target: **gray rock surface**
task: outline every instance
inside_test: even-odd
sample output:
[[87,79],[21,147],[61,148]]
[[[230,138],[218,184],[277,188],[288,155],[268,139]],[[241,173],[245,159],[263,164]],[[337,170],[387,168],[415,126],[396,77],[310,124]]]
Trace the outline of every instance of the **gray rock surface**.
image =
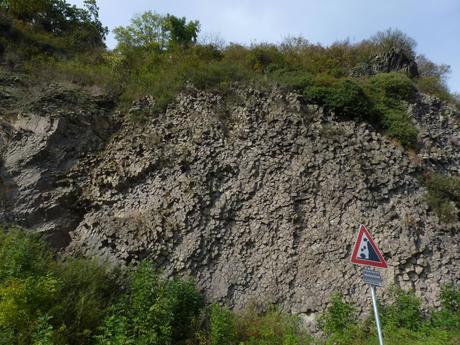
[[413,58],[409,56],[403,51],[397,48],[394,48],[390,50],[374,57],[370,63],[361,63],[351,69],[351,75],[356,77],[373,75],[378,73],[399,72],[403,72],[411,78],[419,77],[418,67],[417,64]]
[[84,211],[79,201],[79,187],[73,181],[70,171],[87,153],[101,149],[114,127],[114,121],[110,119],[110,103],[103,98],[93,97],[72,89],[64,89],[56,85],[50,85],[45,88],[28,83],[24,84],[18,81],[19,85],[13,88],[15,97],[8,97],[8,103],[2,103],[0,121],[0,222],[18,224],[47,233],[49,239],[55,247],[67,246],[70,240],[69,234],[79,223]]
[[[223,302],[240,309],[250,302],[277,303],[310,321],[325,307],[333,290],[339,290],[367,311],[368,305],[368,288],[361,282],[359,269],[350,264],[350,255],[359,224],[365,223],[386,257],[389,267],[384,273],[384,288],[379,290],[384,299],[391,284],[415,289],[428,305],[433,304],[443,283],[460,281],[460,228],[458,224],[443,225],[425,203],[426,191],[417,178],[424,172],[434,170],[453,175],[459,172],[458,134],[459,113],[434,98],[423,95],[408,109],[421,133],[421,154],[409,153],[368,125],[335,121],[315,106],[301,104],[298,95],[275,89],[263,90],[248,86],[235,86],[233,96],[226,98],[188,88],[164,114],[152,117],[144,123],[117,122],[109,106],[95,97],[73,90],[44,93],[20,112],[2,113],[0,125],[1,164],[0,203],[0,221],[17,223],[42,231],[59,234],[62,244],[67,244],[65,234],[70,234],[70,244],[65,249],[68,254],[77,254],[126,263],[149,257],[168,275],[192,276],[210,301]],[[134,104],[132,111],[151,113],[154,100],[146,98]]]

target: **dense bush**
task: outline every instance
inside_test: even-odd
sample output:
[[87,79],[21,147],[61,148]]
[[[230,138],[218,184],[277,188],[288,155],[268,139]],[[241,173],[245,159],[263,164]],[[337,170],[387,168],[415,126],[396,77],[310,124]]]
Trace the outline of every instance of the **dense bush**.
[[356,341],[364,336],[363,330],[358,323],[356,307],[353,305],[344,301],[342,295],[336,292],[332,294],[330,302],[327,309],[321,316],[318,321],[319,327],[328,337],[327,344],[350,344],[351,340]]
[[440,174],[433,173],[425,176],[424,182],[428,191],[427,196],[427,202],[437,215],[442,222],[449,223],[457,222],[459,218],[460,202],[460,177],[456,176],[444,176]]
[[419,91],[427,94],[435,96],[444,101],[450,102],[454,103],[458,108],[459,104],[459,100],[455,96],[450,93],[447,86],[439,77],[433,76],[421,76],[417,81],[417,87]]
[[284,56],[279,50],[277,46],[272,44],[261,44],[253,47],[250,51],[247,58],[249,64],[253,70],[260,72],[267,72],[285,66]]
[[371,77],[369,80],[372,86],[384,97],[394,100],[403,100],[408,102],[413,101],[416,94],[416,89],[413,81],[405,75],[401,73],[381,73]]
[[[443,287],[441,294],[442,309],[429,315],[422,312],[420,299],[415,296],[413,292],[404,291],[398,288],[392,288],[392,302],[379,307],[385,344],[394,345],[404,344],[409,345],[436,345],[457,344],[460,340],[460,330],[459,326],[460,316],[458,305],[460,294],[460,289],[452,285]],[[378,340],[373,319],[357,321],[354,312],[354,306],[343,301],[341,295],[333,294],[328,310],[320,317],[320,327],[329,335],[325,344],[352,345],[378,344]]]
[[275,307],[271,307],[264,313],[258,313],[253,307],[237,313],[237,334],[238,344],[259,345],[272,344],[295,345],[302,345],[311,344],[313,339],[308,334],[298,317],[289,315]]
[[99,11],[95,0],[86,0],[84,9],[69,4],[65,1],[59,0],[37,0],[33,1],[25,0],[4,0],[1,2],[2,12],[14,19],[22,30],[28,32],[35,32],[39,31],[50,34],[55,37],[64,37],[68,47],[79,49],[84,49],[104,46],[104,39],[107,33],[107,29],[102,24],[99,19]]
[[52,339],[52,343],[59,344],[89,344],[94,333],[118,289],[118,284],[113,276],[104,267],[89,261],[82,261],[75,259],[59,262],[54,259],[54,254],[37,236],[28,234],[20,230],[10,229],[7,234],[0,228],[0,343],[7,344],[31,344],[34,338],[38,344],[37,338],[46,337]]
[[365,89],[367,93],[372,100],[373,106],[373,111],[375,112],[381,126],[389,136],[398,140],[404,147],[413,148],[417,148],[418,135],[418,131],[409,115],[406,102],[410,102],[414,100],[416,93],[416,89],[412,80],[400,73],[382,73],[371,77],[365,85]]
[[135,48],[139,49],[163,51],[174,47],[178,45],[184,47],[196,42],[200,26],[198,21],[191,21],[187,23],[186,18],[178,18],[169,14],[165,16],[159,14],[148,10],[147,12],[137,15],[131,20],[131,24],[126,27],[118,27],[113,30],[118,43],[117,50],[126,51]]
[[417,44],[415,40],[408,36],[400,30],[391,28],[387,30],[379,32],[372,36],[370,40],[371,44],[375,47],[376,52],[381,54],[389,51],[394,49],[402,51],[407,57],[415,58],[415,49]]
[[162,345],[177,344],[191,337],[193,320],[198,317],[203,306],[203,301],[202,297],[191,282],[187,281],[173,280],[169,281],[162,278],[154,271],[151,261],[144,261],[137,269],[132,272],[128,291],[117,304],[101,328],[102,335],[98,337],[98,344],[115,344],[122,339],[124,343]]
[[418,131],[407,112],[407,106],[400,104],[394,104],[390,106],[384,103],[377,106],[377,110],[380,112],[381,122],[386,132],[389,136],[398,140],[404,147],[413,148],[417,148],[418,136]]
[[313,81],[312,86],[304,88],[304,94],[306,102],[322,105],[328,111],[332,111],[340,118],[374,122],[372,110],[372,103],[360,85],[352,80],[348,79],[337,79],[327,76],[322,76]]
[[421,300],[415,296],[412,292],[408,292],[395,288],[392,293],[394,301],[382,310],[383,314],[382,321],[386,328],[390,329],[393,328],[404,328],[413,331],[419,330],[423,324],[423,318],[421,308]]
[[[200,27],[197,21],[149,12],[136,16],[128,27],[118,27],[115,31],[119,44],[114,53],[95,50],[88,52],[71,50],[73,55],[71,59],[50,58],[48,53],[44,56],[39,52],[60,50],[64,56],[69,49],[70,38],[65,33],[74,25],[68,22],[60,35],[44,30],[28,30],[31,12],[26,5],[21,15],[8,8],[10,16],[0,16],[0,26],[6,28],[4,37],[0,41],[0,47],[7,47],[14,42],[26,42],[17,50],[6,49],[5,58],[12,61],[26,59],[31,61],[29,69],[59,80],[66,80],[84,85],[97,85],[109,90],[110,94],[120,97],[121,104],[126,104],[146,95],[151,95],[155,100],[154,113],[162,113],[189,82],[199,89],[217,91],[226,94],[234,81],[254,81],[265,84],[275,82],[304,95],[304,101],[320,105],[328,112],[334,112],[339,119],[363,121],[370,123],[399,141],[403,147],[417,148],[417,130],[407,113],[407,102],[412,102],[417,90],[437,95],[441,99],[460,104],[449,92],[445,85],[445,78],[449,70],[447,66],[434,64],[423,56],[416,57],[421,65],[421,76],[416,82],[399,73],[385,73],[359,78],[349,78],[352,69],[360,64],[369,65],[375,56],[391,49],[398,49],[415,58],[415,42],[400,31],[391,29],[377,34],[367,40],[354,44],[347,41],[337,42],[327,47],[311,43],[300,37],[287,38],[280,45],[265,43],[244,46],[236,44],[196,44]],[[98,18],[98,10],[94,1],[89,1],[86,9],[78,9],[63,3],[52,16],[69,12],[69,21],[81,21],[97,29],[101,38],[105,34]],[[21,16],[23,21],[22,28],[12,24],[11,16]],[[44,3],[55,4],[56,0],[40,0]],[[18,5],[23,0],[15,0]]]
[[242,311],[235,313],[224,307],[217,305],[211,306],[210,323],[210,345],[232,345],[236,344],[259,345],[283,344],[284,345],[304,345],[311,344],[313,340],[302,326],[298,317],[288,315],[273,306],[263,313],[258,313],[254,307],[250,307]]
[[210,324],[210,345],[229,345],[233,344],[236,340],[236,318],[234,314],[228,309],[220,306],[216,304],[211,305]]
[[145,53],[145,65],[140,65],[133,68],[127,77],[125,90],[121,97],[122,101],[128,102],[146,94],[152,95],[155,99],[156,112],[163,112],[169,103],[170,104],[188,81],[200,89],[209,90],[226,90],[230,82],[237,81],[249,80],[252,73],[249,66],[230,63],[214,52],[212,47],[205,48],[197,46],[186,49],[178,48],[169,55],[153,52]]

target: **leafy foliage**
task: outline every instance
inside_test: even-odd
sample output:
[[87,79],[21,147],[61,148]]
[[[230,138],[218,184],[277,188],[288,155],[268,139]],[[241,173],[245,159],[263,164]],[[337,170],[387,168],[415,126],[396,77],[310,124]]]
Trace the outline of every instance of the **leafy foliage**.
[[381,93],[381,96],[394,100],[401,100],[409,102],[413,100],[416,94],[416,89],[414,84],[412,80],[405,75],[401,73],[394,73],[383,73],[375,75],[370,78],[370,82],[373,87]]
[[[38,237],[19,230],[10,229],[0,232],[0,344],[29,344],[40,345],[81,344],[116,345],[176,344],[263,345],[307,345],[319,342],[308,335],[298,317],[285,314],[274,306],[263,312],[258,312],[255,306],[236,312],[215,304],[209,309],[204,307],[202,296],[189,280],[164,279],[153,267],[152,261],[144,261],[136,268],[131,268],[126,279],[122,279],[123,275],[93,261],[81,259],[60,259]],[[382,307],[385,340],[387,344],[456,344],[460,338],[459,326],[460,318],[460,288],[454,284],[443,287],[440,297],[442,308],[431,315],[421,313],[420,300],[411,293],[397,289],[393,291],[394,302]],[[318,322],[327,336],[326,344],[357,345],[378,343],[370,320],[358,321],[355,306],[345,302],[340,294],[336,293],[331,298],[330,305]]]
[[313,340],[307,333],[298,317],[285,314],[278,308],[272,306],[264,313],[259,313],[252,307],[248,308],[237,315],[237,338],[239,343],[255,345],[273,344],[300,345],[310,344]]
[[0,283],[4,283],[10,279],[14,278],[19,279],[45,275],[52,260],[52,253],[43,242],[39,241],[37,237],[32,235],[26,236],[20,231],[15,229],[9,229],[9,233],[5,233],[3,228],[0,228]]
[[52,44],[58,42],[52,38],[65,38],[65,42],[66,46],[73,49],[84,49],[104,46],[104,40],[108,30],[103,26],[99,19],[99,10],[95,0],[85,0],[85,8],[82,9],[61,0],[39,0],[35,1],[21,0],[3,0],[1,5],[6,16],[14,19],[14,22],[10,26],[14,25],[14,29],[18,31],[17,35],[26,36],[34,32],[51,34],[46,39]]
[[199,30],[200,30],[200,26],[198,21],[190,21],[187,23],[185,17],[179,18],[172,15],[168,14],[165,20],[165,24],[166,28],[169,33],[169,40],[172,45],[176,45],[187,46],[192,43],[196,43]]
[[441,292],[440,296],[441,304],[441,309],[433,314],[432,321],[433,326],[441,328],[447,330],[451,330],[460,329],[460,287],[453,284],[448,284],[450,285],[443,286]]
[[121,342],[139,344],[157,344],[162,345],[175,344],[190,337],[194,318],[198,317],[203,304],[202,297],[196,290],[191,282],[178,280],[168,281],[160,277],[154,269],[151,262],[145,260],[137,269],[131,273],[130,289],[114,308],[112,313],[107,317],[101,330],[101,334],[98,338],[98,344],[116,344]]
[[370,40],[371,42],[379,53],[384,53],[394,49],[400,50],[405,53],[409,57],[414,58],[415,56],[416,41],[408,36],[400,30],[391,28],[387,30],[379,32],[372,36]]
[[445,176],[434,173],[425,176],[424,181],[428,191],[427,196],[427,201],[430,206],[436,213],[441,221],[447,223],[452,223],[458,221],[460,206],[460,177],[456,176]]
[[140,15],[135,16],[128,27],[118,27],[113,30],[118,43],[118,49],[124,51],[135,48],[151,49],[162,51],[170,48],[176,45],[187,46],[196,42],[200,26],[198,21],[189,21],[188,24],[185,17],[181,18],[170,15],[163,16],[151,11],[147,11]]
[[[410,58],[415,58],[416,42],[400,31],[393,29],[378,33],[367,40],[354,44],[348,41],[336,42],[327,47],[312,43],[301,37],[288,37],[280,45],[264,43],[245,46],[234,44],[197,44],[200,26],[198,21],[148,11],[133,18],[130,25],[116,28],[114,32],[119,44],[114,52],[95,51],[83,52],[81,48],[71,59],[52,58],[42,58],[40,52],[57,50],[65,52],[75,34],[81,42],[92,42],[80,32],[86,27],[94,28],[103,39],[105,32],[98,18],[98,9],[95,1],[86,1],[86,9],[79,9],[59,0],[41,0],[33,4],[19,0],[8,0],[17,5],[8,7],[9,17],[0,17],[0,26],[4,26],[7,39],[0,39],[0,50],[13,42],[23,42],[22,49],[16,50],[20,56],[15,56],[9,48],[3,56],[10,61],[32,59],[31,65],[41,74],[86,85],[98,85],[107,89],[124,104],[149,94],[155,99],[154,113],[163,112],[189,82],[201,89],[227,93],[234,82],[251,81],[264,84],[275,82],[304,94],[304,101],[321,105],[327,112],[334,112],[338,119],[364,121],[399,141],[404,147],[417,149],[418,132],[407,113],[407,102],[413,102],[417,89],[434,94],[444,100],[460,104],[456,98],[450,94],[444,81],[449,71],[448,66],[435,64],[423,56],[418,56],[421,77],[414,81],[399,73],[385,73],[357,78],[350,77],[352,70],[361,64],[369,66],[376,55],[395,49],[402,51]],[[48,32],[43,18],[56,18],[63,14],[67,21],[56,20],[56,26]],[[10,19],[15,16],[22,18],[21,25],[17,25]],[[41,29],[28,30],[33,25],[39,25]],[[32,16],[41,16],[42,25]]]
[[360,121],[367,120],[372,122],[372,106],[369,98],[359,84],[349,79],[337,80],[325,77],[327,78],[316,79],[316,85],[305,89],[304,94],[307,102],[315,103],[324,106],[326,110],[334,112],[338,116],[347,119],[355,119]]
[[211,345],[230,345],[234,343],[236,339],[236,320],[234,315],[229,309],[220,306],[214,303],[211,308],[210,323],[210,341]]
[[336,292],[331,296],[330,303],[326,311],[319,320],[319,326],[325,333],[330,335],[335,334],[339,335],[345,332],[357,323],[357,316],[355,307],[348,303],[344,302],[342,295]]
[[[431,314],[424,314],[421,309],[421,301],[411,291],[407,292],[397,288],[393,288],[392,292],[393,302],[379,307],[385,344],[395,345],[404,344],[411,345],[434,344],[456,344],[460,339],[458,324],[460,315],[458,308],[459,288],[452,285],[444,286],[441,293],[442,309]],[[340,295],[336,294],[331,298],[330,306],[320,318],[320,326],[329,335],[325,344],[355,345],[378,344],[374,321],[370,319],[357,322],[353,315],[354,306],[344,302]]]
[[392,294],[394,299],[393,303],[383,308],[383,314],[382,321],[387,328],[404,328],[413,331],[419,330],[423,324],[423,320],[421,308],[421,300],[415,296],[413,292],[407,292],[400,289],[394,288]]
[[100,322],[118,289],[116,281],[104,267],[88,261],[70,260],[63,262],[55,262],[54,253],[37,237],[16,229],[9,229],[7,234],[0,228],[0,257],[1,261],[0,272],[0,339],[6,344],[16,344],[45,343],[45,339],[52,339],[51,343],[64,344],[88,344],[95,330]]
[[400,73],[381,73],[370,78],[366,86],[367,92],[372,100],[374,109],[380,124],[387,134],[391,137],[398,139],[401,144],[405,147],[416,148],[418,139],[418,131],[407,112],[407,102],[412,102],[416,94],[416,89],[413,82],[406,76]]
[[93,261],[81,259],[72,259],[70,258],[62,262],[57,262],[52,265],[51,270],[60,281],[60,288],[55,294],[55,299],[57,303],[49,309],[48,314],[53,317],[50,322],[55,328],[55,338],[63,342],[67,341],[73,344],[88,344],[107,312],[108,307],[112,304],[119,292],[119,288],[118,275],[114,273],[109,273],[108,268]]

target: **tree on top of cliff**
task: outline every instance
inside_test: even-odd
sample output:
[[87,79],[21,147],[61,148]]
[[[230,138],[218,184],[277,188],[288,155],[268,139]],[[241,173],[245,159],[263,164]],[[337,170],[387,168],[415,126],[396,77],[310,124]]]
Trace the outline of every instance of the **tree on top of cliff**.
[[185,17],[179,18],[169,14],[164,16],[151,11],[148,11],[140,15],[135,16],[131,21],[130,25],[126,27],[118,27],[114,29],[115,36],[118,42],[118,49],[140,48],[155,49],[162,51],[177,45],[185,47],[196,42],[200,26],[198,21],[187,21]]
[[103,25],[99,19],[99,9],[95,0],[84,0],[84,9],[67,3],[65,0],[3,0],[0,4],[0,8],[6,17],[13,19],[15,29],[30,33],[43,32],[55,37],[60,37],[65,38],[68,43],[72,48],[79,49],[90,47],[104,47],[104,40],[109,30]]

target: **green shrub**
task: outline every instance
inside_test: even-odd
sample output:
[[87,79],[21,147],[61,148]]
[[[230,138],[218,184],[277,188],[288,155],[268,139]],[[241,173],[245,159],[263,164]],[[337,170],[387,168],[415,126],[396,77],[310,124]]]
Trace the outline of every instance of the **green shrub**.
[[417,79],[417,87],[420,92],[435,96],[444,101],[452,102],[458,106],[458,101],[451,94],[448,89],[446,85],[439,77],[433,76],[423,76]]
[[28,234],[18,229],[12,228],[6,230],[0,227],[0,284],[12,278],[27,278],[33,276],[40,276],[45,275],[52,260],[52,251],[41,241],[37,235]]
[[382,322],[385,328],[389,329],[398,328],[404,328],[413,331],[419,330],[422,326],[424,321],[421,309],[421,300],[412,292],[407,292],[397,288],[394,288],[392,292],[394,301],[390,304],[385,306],[382,311]]
[[412,81],[405,75],[398,73],[382,73],[371,77],[364,85],[366,93],[372,101],[373,107],[373,111],[378,119],[378,122],[387,135],[398,140],[405,148],[417,148],[418,138],[418,130],[409,115],[407,105],[401,101],[413,102],[416,92],[415,86]]
[[32,345],[48,345],[53,344],[53,339],[55,334],[53,327],[50,323],[51,317],[45,314],[38,318],[33,331],[32,338]]
[[428,191],[427,196],[427,202],[428,204],[438,216],[441,221],[447,223],[452,223],[458,221],[458,215],[460,207],[460,177],[456,176],[445,176],[434,173],[425,176],[424,181],[426,187]]
[[253,308],[248,308],[237,314],[237,338],[240,344],[257,345],[273,344],[294,345],[299,345],[310,344],[312,339],[302,327],[300,319],[296,316],[289,315],[283,312],[278,308],[274,307],[270,307],[268,311],[264,313],[259,313]]
[[370,78],[370,84],[378,90],[382,92],[384,97],[393,99],[394,100],[398,100],[413,101],[417,91],[414,84],[412,80],[405,75],[401,73],[380,73]]
[[105,318],[103,325],[99,329],[99,335],[94,336],[94,340],[95,344],[100,345],[133,345],[137,343],[131,331],[131,323],[128,317],[124,315],[128,312],[124,310],[125,305],[121,303],[118,305],[114,306],[111,308],[109,316]]
[[395,138],[406,148],[416,148],[418,141],[418,131],[407,112],[407,107],[401,104],[397,104],[392,106],[388,106],[381,104],[375,108],[381,111],[381,122],[386,132],[390,137]]
[[356,83],[350,80],[344,80],[339,83],[332,94],[327,101],[326,106],[337,114],[346,118],[362,120],[369,120],[370,115],[371,103],[361,87]]
[[270,74],[270,78],[283,86],[289,88],[287,89],[302,91],[313,84],[313,77],[308,73],[304,71],[300,70],[292,70],[280,69],[275,71]]
[[209,60],[204,59],[199,56],[201,48],[195,47],[187,49],[178,48],[168,55],[164,54],[152,54],[147,57],[144,65],[135,66],[127,77],[126,84],[122,98],[123,102],[129,102],[146,95],[151,95],[155,100],[155,107],[154,111],[157,113],[165,111],[168,104],[170,104],[183,89],[188,82],[200,89],[211,91],[226,92],[231,82],[238,81],[249,80],[254,73],[248,66],[236,63],[212,54],[208,56]]
[[105,320],[103,325],[100,329],[100,335],[96,337],[98,344],[115,344],[125,342],[139,344],[163,345],[176,344],[184,341],[191,336],[192,327],[194,318],[198,317],[203,305],[203,299],[191,282],[178,280],[168,281],[158,275],[150,261],[143,261],[131,275],[129,289],[126,295],[113,307],[112,312]]
[[58,303],[51,307],[48,312],[52,317],[50,321],[55,330],[55,337],[59,343],[78,344],[89,344],[97,329],[106,315],[109,307],[118,296],[120,288],[119,275],[114,272],[110,272],[107,267],[96,262],[85,259],[77,259],[69,258],[64,261],[55,263],[51,269],[54,275],[58,277],[61,283],[61,288],[57,291],[55,296]]
[[[392,289],[393,301],[389,304],[379,307],[383,330],[384,342],[388,345],[423,345],[427,344],[434,345],[457,344],[460,339],[460,329],[458,325],[459,318],[458,309],[459,287],[452,285],[443,287],[441,295],[442,307],[441,311],[425,315],[421,312],[420,301],[412,292],[407,292],[396,288]],[[350,320],[350,305],[343,302],[339,295],[335,294],[332,298],[330,306],[320,318],[320,325],[327,336],[325,343],[333,345],[356,345],[379,344],[374,323],[370,318],[357,323],[353,316]],[[329,326],[325,329],[326,320]]]
[[433,314],[432,321],[434,326],[437,327],[448,330],[460,330],[460,287],[452,284],[442,286],[440,297],[441,303],[441,309]]
[[194,330],[193,327],[193,323],[200,314],[201,311],[204,306],[203,296],[198,292],[192,281],[174,279],[168,283],[168,293],[172,298],[173,301],[172,306],[172,311],[174,318],[171,323],[172,327],[172,338],[174,342],[183,341],[191,337]]
[[282,68],[284,65],[284,56],[279,50],[277,46],[272,44],[260,44],[252,47],[247,58],[248,58],[248,62],[252,69],[259,72],[264,72],[272,70],[278,68]]
[[359,84],[349,79],[340,80],[328,78],[316,78],[312,87],[308,87],[303,91],[307,102],[318,104],[325,107],[326,110],[334,112],[339,118],[350,119],[354,119],[360,121],[364,121],[375,122],[374,114],[372,112],[372,103]]
[[69,259],[65,261],[56,261],[54,253],[36,235],[13,228],[7,233],[0,231],[0,338],[9,344],[49,343],[47,339],[53,338],[52,344],[89,344],[96,329],[105,316],[108,307],[119,290],[116,276],[108,273],[108,268],[86,260]]
[[45,316],[46,312],[56,303],[56,294],[61,287],[60,282],[57,278],[51,275],[45,275],[43,276],[33,276],[25,278],[11,278],[3,282],[0,286],[0,337],[9,344],[29,344],[39,322],[41,318]]
[[357,324],[357,314],[356,308],[352,305],[344,301],[342,295],[339,293],[335,292],[331,297],[330,303],[328,307],[325,312],[321,315],[319,319],[319,323],[320,329],[324,331],[326,334],[331,335],[333,334],[338,335],[342,334]]
[[236,323],[235,316],[229,309],[220,306],[216,304],[211,305],[210,324],[210,345],[231,345],[235,343],[236,337]]

